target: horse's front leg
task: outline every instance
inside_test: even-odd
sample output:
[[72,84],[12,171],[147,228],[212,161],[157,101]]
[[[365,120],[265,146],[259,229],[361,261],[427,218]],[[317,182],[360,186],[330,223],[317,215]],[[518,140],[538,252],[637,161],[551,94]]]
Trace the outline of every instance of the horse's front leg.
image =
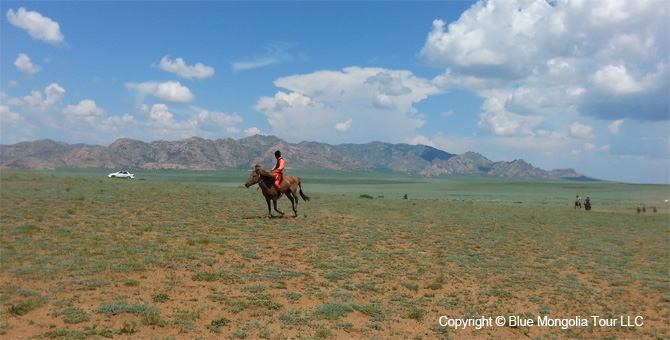
[[[267,205],[268,209],[268,218],[272,218],[271,207],[270,198],[266,198]],[[275,207],[276,205],[276,200],[275,202]]]
[[273,200],[274,210],[276,211],[282,215],[284,215],[284,212],[279,210],[278,211],[277,204],[277,199],[273,199],[272,202]]

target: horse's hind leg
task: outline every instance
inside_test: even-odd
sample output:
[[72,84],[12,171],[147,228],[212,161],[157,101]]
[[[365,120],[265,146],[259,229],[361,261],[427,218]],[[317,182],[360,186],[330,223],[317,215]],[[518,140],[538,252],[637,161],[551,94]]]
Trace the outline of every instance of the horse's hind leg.
[[287,197],[288,197],[292,205],[292,208],[294,212],[295,217],[299,216],[298,215],[297,210],[298,199],[294,191],[290,190],[289,190],[285,193],[287,193]]

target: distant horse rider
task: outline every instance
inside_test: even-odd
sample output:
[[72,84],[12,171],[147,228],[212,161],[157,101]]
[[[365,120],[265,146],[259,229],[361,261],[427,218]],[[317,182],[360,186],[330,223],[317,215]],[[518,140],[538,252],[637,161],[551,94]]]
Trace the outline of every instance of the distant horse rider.
[[275,177],[275,183],[274,183],[278,193],[278,195],[277,199],[281,198],[282,196],[280,185],[281,182],[283,178],[283,170],[285,167],[285,162],[283,158],[281,157],[281,153],[278,149],[274,154],[277,161],[275,166],[271,170]]

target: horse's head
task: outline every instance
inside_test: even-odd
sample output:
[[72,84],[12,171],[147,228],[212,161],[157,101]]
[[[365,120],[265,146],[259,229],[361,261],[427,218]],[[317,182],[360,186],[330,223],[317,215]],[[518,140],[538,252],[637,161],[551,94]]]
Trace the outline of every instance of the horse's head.
[[260,175],[259,173],[260,165],[256,165],[252,171],[248,179],[245,184],[246,189],[247,188],[251,186],[260,182]]

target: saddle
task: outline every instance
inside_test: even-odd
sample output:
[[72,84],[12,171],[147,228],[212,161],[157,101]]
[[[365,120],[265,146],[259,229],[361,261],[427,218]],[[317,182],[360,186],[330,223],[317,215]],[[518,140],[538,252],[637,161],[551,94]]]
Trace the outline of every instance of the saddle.
[[[275,179],[275,175],[271,172],[268,171],[264,169],[259,165],[255,165],[255,169],[259,175],[263,176],[261,177],[266,177],[270,178]],[[283,175],[280,181],[280,184],[283,183],[285,177],[288,177]]]

